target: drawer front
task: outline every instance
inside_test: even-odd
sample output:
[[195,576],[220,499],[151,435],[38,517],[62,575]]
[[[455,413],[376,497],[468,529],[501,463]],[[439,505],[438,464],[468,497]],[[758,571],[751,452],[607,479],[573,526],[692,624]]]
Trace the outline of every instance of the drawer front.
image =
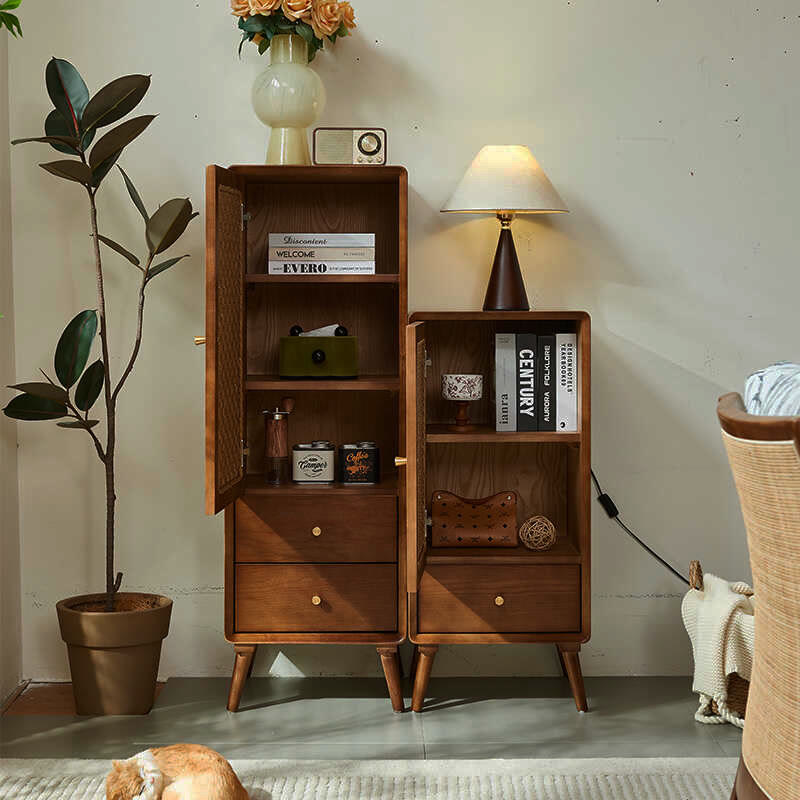
[[397,562],[397,498],[390,496],[368,497],[351,496],[341,497],[290,498],[283,499],[253,495],[236,502],[235,560],[240,563],[277,562]]
[[397,570],[395,565],[384,564],[364,565],[245,565],[236,566],[236,632],[278,632],[397,631]]
[[520,633],[575,632],[581,629],[581,608],[580,567],[576,565],[529,565],[523,566],[489,565],[429,565],[420,583],[418,604],[420,632],[463,633]]

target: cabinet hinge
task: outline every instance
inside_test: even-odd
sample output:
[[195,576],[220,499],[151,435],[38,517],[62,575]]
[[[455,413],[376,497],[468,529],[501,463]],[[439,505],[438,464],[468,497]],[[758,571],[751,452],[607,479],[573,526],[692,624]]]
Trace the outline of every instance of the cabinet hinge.
[[244,440],[241,440],[241,466],[243,473],[246,469],[246,460],[249,453],[249,448],[247,444]]
[[428,367],[432,365],[432,359],[428,355],[427,348],[425,351],[424,370],[424,374],[426,378],[428,374]]
[[249,212],[246,212],[244,204],[241,204],[241,230],[244,231],[245,229],[245,224],[251,220],[252,216]]

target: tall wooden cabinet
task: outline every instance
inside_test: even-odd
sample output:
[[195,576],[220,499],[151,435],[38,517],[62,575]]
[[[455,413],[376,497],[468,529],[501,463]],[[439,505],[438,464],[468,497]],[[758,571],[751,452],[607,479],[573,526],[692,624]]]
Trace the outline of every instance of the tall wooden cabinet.
[[[587,709],[578,652],[590,635],[590,318],[585,312],[427,312],[413,314],[407,332],[406,415],[409,637],[417,646],[412,709],[421,711],[436,649],[440,643],[461,644],[525,642],[554,642],[579,711]],[[497,333],[576,333],[578,373],[578,423],[576,432],[496,432],[493,396],[495,337]],[[532,515],[545,515],[556,525],[557,541],[551,549],[540,553],[523,548],[430,547],[426,509],[435,490],[447,490],[472,499],[508,490],[517,491],[519,522]],[[475,429],[467,433],[450,431],[454,404],[442,399],[440,378],[443,373],[478,373],[484,375],[484,398],[469,407]]]
[[[405,479],[393,466],[405,437],[404,355],[407,306],[407,174],[402,167],[336,167],[210,166],[207,171],[206,460],[206,509],[209,514],[225,511],[225,636],[236,648],[228,709],[236,710],[259,643],[343,643],[375,646],[382,662],[394,710],[403,710],[398,645],[406,636],[405,515]],[[289,422],[289,443],[326,439],[338,444],[372,439],[380,446],[382,481],[377,485],[267,485],[263,479],[264,429],[262,410],[275,408],[286,395],[296,400]],[[273,233],[376,233],[376,275],[268,276],[268,234]],[[334,322],[345,325],[359,340],[360,377],[346,380],[285,380],[278,377],[279,340],[296,324],[307,330]]]

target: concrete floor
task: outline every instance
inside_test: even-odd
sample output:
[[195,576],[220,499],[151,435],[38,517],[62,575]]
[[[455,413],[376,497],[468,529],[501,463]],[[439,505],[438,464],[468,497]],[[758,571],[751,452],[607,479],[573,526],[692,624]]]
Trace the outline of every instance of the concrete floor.
[[151,746],[183,742],[202,743],[230,758],[353,759],[668,757],[739,756],[742,732],[730,725],[701,725],[692,720],[696,704],[688,678],[587,678],[590,713],[577,714],[565,679],[556,678],[516,679],[432,679],[427,710],[421,714],[392,714],[383,681],[375,679],[251,679],[246,687],[240,712],[233,715],[225,710],[228,680],[215,678],[170,679],[148,717],[7,716],[0,718],[0,758],[123,758]]

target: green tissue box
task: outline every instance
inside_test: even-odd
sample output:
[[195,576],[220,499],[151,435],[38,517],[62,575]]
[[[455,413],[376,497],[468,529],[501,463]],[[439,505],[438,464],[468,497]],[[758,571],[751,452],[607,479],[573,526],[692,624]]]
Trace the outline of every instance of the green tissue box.
[[279,353],[279,373],[281,378],[354,378],[358,376],[358,340],[356,336],[290,336],[280,338]]

